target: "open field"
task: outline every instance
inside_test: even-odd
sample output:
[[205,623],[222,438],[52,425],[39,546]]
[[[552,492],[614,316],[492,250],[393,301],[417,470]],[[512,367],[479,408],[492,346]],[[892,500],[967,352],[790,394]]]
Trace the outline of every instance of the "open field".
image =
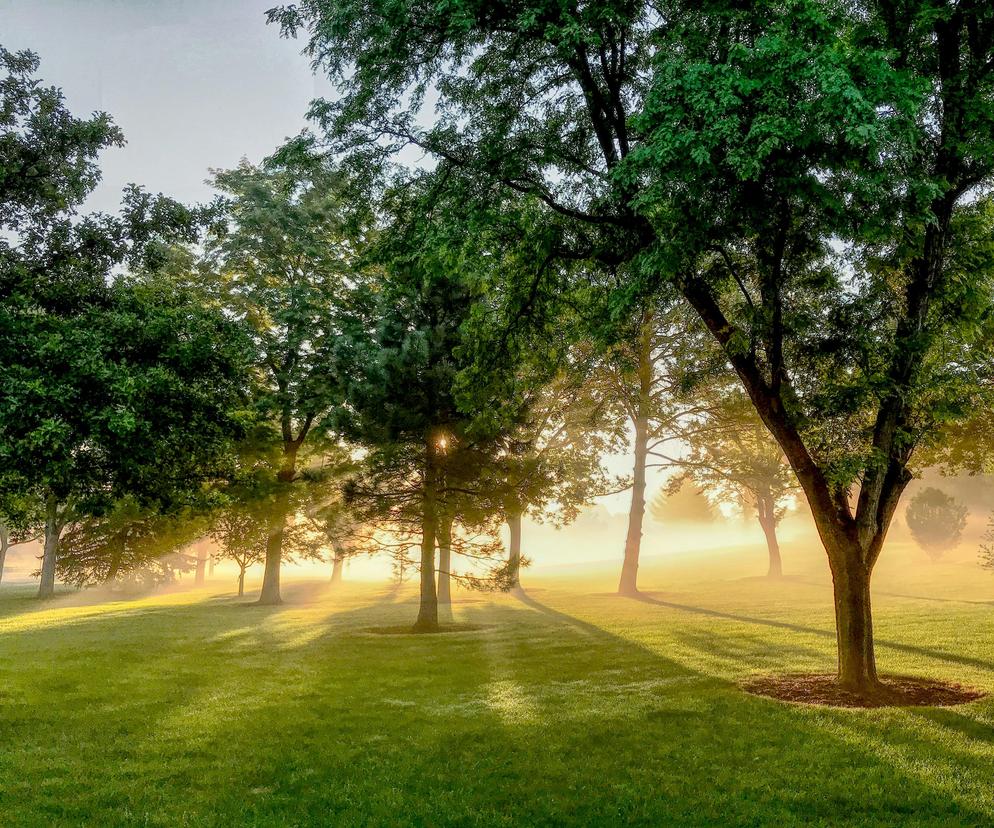
[[[979,825],[994,822],[994,698],[955,708],[860,711],[793,706],[744,694],[736,683],[757,672],[830,670],[835,657],[829,590],[815,579],[693,582],[688,572],[647,572],[646,586],[669,577],[674,587],[633,601],[608,595],[600,581],[529,576],[528,598],[460,593],[453,620],[483,629],[429,637],[372,634],[370,627],[409,624],[416,612],[413,592],[368,583],[332,593],[318,581],[290,584],[285,607],[262,609],[237,602],[219,581],[206,590],[99,603],[86,593],[39,606],[24,587],[0,591],[0,811],[4,825],[385,825],[724,824]],[[994,691],[994,639],[985,578],[963,564],[947,564],[884,581],[876,596],[879,660],[884,671],[953,679]]]

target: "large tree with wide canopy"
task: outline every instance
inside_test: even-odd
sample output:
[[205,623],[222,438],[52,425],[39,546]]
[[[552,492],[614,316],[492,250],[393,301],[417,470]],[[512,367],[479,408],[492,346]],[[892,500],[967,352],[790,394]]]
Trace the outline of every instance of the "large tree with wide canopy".
[[[334,146],[366,164],[413,143],[476,179],[479,203],[525,193],[546,205],[548,255],[629,273],[618,293],[619,306],[666,283],[675,285],[715,339],[798,477],[828,555],[834,581],[841,684],[862,693],[878,692],[869,597],[870,576],[902,492],[912,475],[914,448],[974,403],[975,377],[987,362],[981,329],[990,294],[990,250],[971,241],[990,235],[990,213],[985,195],[994,173],[994,8],[981,0],[698,2],[429,2],[425,0],[306,0],[269,12],[286,33],[306,32],[312,58],[338,85],[340,98],[314,107]],[[540,256],[533,278],[538,283],[550,269]]]

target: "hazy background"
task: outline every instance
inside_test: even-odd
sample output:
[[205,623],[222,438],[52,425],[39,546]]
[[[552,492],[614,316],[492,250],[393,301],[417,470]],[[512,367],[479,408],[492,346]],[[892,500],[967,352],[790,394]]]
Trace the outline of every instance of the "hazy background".
[[[104,179],[87,204],[87,209],[115,211],[123,187],[131,181],[187,202],[209,200],[208,169],[234,167],[243,156],[256,162],[305,126],[304,114],[312,98],[333,94],[327,82],[313,76],[298,43],[281,39],[276,29],[265,24],[264,12],[275,0],[0,0],[0,42],[8,49],[30,48],[42,56],[41,78],[62,87],[71,110],[83,115],[99,109],[110,113],[126,134],[127,147],[106,152],[102,159]],[[708,525],[660,523],[647,513],[642,551],[644,580],[675,566],[716,578],[760,576],[766,572],[766,547],[757,521],[736,516]],[[582,566],[609,586],[618,575],[626,530],[628,493],[603,499],[565,530],[525,524],[522,550],[533,560],[535,576]],[[945,554],[943,565],[975,569],[980,590],[994,588],[994,576],[977,568],[977,544],[994,501],[991,480],[952,480],[933,477],[930,481],[970,506],[970,521],[961,546]],[[787,517],[781,529],[786,575],[826,577],[828,568],[805,510]],[[924,552],[909,542],[902,504],[880,567],[890,571],[931,566]],[[37,566],[35,548],[12,549],[7,570],[12,581],[26,578]],[[352,561],[347,571],[352,578],[382,578],[389,572],[386,562]],[[650,475],[647,497],[651,502],[664,480],[657,472]],[[611,471],[626,473],[627,457],[610,458]],[[317,575],[315,565],[306,565],[298,574]],[[922,483],[914,482],[905,497],[905,504]]]

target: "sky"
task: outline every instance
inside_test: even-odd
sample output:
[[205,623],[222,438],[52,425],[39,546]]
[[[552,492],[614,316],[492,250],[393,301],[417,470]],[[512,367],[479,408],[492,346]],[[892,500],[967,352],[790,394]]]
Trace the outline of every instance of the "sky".
[[106,110],[124,131],[127,147],[107,151],[102,158],[104,180],[87,205],[90,209],[116,210],[122,188],[131,181],[189,203],[209,199],[208,169],[234,167],[243,156],[257,162],[305,126],[304,115],[312,98],[329,95],[330,85],[314,76],[298,42],[282,39],[275,27],[266,25],[264,12],[278,0],[0,0],[0,42],[8,49],[31,49],[41,56],[41,78],[62,88],[69,106],[76,115]]

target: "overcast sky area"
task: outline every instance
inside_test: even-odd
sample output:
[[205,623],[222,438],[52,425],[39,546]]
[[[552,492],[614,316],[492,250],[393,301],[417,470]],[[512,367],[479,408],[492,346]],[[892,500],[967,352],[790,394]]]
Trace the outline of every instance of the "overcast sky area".
[[11,50],[30,49],[41,55],[41,76],[46,83],[62,87],[71,111],[78,115],[105,110],[124,131],[127,147],[106,152],[102,158],[103,182],[86,207],[93,209],[116,211],[122,188],[131,181],[187,202],[204,201],[212,193],[205,183],[209,168],[234,167],[243,156],[257,162],[305,126],[304,115],[312,98],[329,95],[331,85],[314,77],[298,42],[282,39],[277,28],[266,24],[264,12],[278,0],[0,0],[0,43]]

